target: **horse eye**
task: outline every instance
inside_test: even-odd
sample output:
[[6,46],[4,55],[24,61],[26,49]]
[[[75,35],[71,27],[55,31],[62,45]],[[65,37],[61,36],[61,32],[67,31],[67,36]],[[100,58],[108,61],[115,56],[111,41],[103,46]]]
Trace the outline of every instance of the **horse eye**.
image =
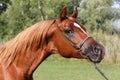
[[69,28],[65,30],[65,34],[71,37],[72,37],[74,32],[73,31],[73,30]]
[[66,29],[65,32],[66,34],[70,34],[74,32],[70,29]]

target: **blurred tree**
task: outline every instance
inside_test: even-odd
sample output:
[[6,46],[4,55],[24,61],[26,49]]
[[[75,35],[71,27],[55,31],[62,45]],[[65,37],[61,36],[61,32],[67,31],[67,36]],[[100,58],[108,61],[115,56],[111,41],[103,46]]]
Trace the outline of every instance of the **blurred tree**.
[[7,4],[10,3],[10,0],[1,0],[0,3],[0,14],[7,9]]
[[[111,30],[111,26],[113,21],[114,21],[114,17],[113,19],[115,13],[114,13],[115,11],[119,12],[119,10],[114,10],[116,9],[111,8],[112,2],[113,0],[78,0],[58,0],[60,1],[54,0],[2,0],[2,2],[7,3],[8,7],[6,11],[2,12],[2,13],[0,16],[0,37],[1,39],[5,39],[7,40],[13,37],[19,32],[24,29],[37,22],[43,20],[53,19],[57,17],[59,14],[61,8],[65,5],[67,5],[68,9],[68,14],[72,14],[70,13],[72,12],[74,7],[77,6],[79,11],[78,18],[79,22],[86,26],[86,28],[90,31],[92,31],[100,29],[103,31],[107,31]],[[120,14],[118,13],[117,13],[115,14]],[[9,3],[11,4],[8,4]]]
[[5,3],[1,2],[0,3],[0,14],[4,11],[6,10],[7,6]]
[[96,29],[102,29],[104,31],[110,30],[108,29],[111,27],[113,15],[112,16],[110,12],[111,12],[110,8],[111,10],[111,6],[110,6],[112,2],[112,0],[88,0],[90,1],[86,0],[82,0],[79,5],[80,6],[79,9],[80,22],[86,26],[88,30],[92,31]]
[[[50,1],[52,0],[10,0],[10,4],[8,4],[8,8],[0,17],[1,21],[0,19],[1,24],[0,22],[0,28],[1,32],[0,36],[2,39],[6,39],[7,40],[13,37],[19,32],[24,29],[37,22],[42,20],[53,19],[58,16],[58,14],[60,10],[63,6],[64,5],[68,5],[68,7],[70,6],[69,3],[73,0],[59,0],[61,1],[54,0]],[[8,0],[4,0],[6,1]],[[70,8],[69,10],[71,10]]]
[[111,33],[114,32],[115,33],[116,31],[119,35],[120,31],[120,0],[113,0],[113,2],[111,6],[112,7],[111,12],[113,13],[110,13],[114,15],[113,20],[113,24],[112,28],[114,28],[110,31]]

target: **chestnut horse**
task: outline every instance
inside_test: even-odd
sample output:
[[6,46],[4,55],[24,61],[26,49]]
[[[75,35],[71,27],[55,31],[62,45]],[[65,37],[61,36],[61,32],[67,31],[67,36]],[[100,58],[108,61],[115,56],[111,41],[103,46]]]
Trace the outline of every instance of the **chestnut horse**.
[[36,69],[41,63],[43,61],[50,55],[55,53],[59,53],[62,56],[66,58],[70,58],[87,59],[94,63],[98,63],[103,59],[105,51],[103,46],[90,36],[89,35],[84,27],[76,21],[76,18],[78,13],[77,9],[73,11],[72,15],[71,16],[67,16],[67,12],[66,7],[63,7],[58,18],[54,20],[48,20],[39,22],[32,26],[19,33],[16,37],[6,43],[0,47],[0,80],[33,80],[33,76],[32,78],[33,73]]

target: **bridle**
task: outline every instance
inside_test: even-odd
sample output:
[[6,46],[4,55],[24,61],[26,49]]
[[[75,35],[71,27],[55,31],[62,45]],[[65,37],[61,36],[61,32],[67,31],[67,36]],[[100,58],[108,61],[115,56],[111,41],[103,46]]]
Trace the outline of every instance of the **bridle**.
[[72,46],[75,50],[80,51],[83,46],[88,39],[92,38],[92,36],[87,35],[87,37],[78,45],[80,46],[77,46],[64,35],[60,29],[58,24],[55,20],[56,26],[58,31],[61,35],[66,41],[67,42]]

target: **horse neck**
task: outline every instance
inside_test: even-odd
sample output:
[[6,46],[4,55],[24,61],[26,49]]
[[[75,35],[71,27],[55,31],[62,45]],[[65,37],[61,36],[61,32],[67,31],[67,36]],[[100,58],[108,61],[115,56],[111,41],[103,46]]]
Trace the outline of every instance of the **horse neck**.
[[[8,47],[9,51],[9,52],[10,53],[6,52],[9,53],[5,55],[7,55],[9,54],[10,58],[4,60],[5,63],[8,63],[8,68],[10,68],[10,66],[15,66],[16,69],[30,75],[30,73],[31,75],[38,66],[45,58],[49,56],[49,54],[50,50],[45,48],[47,48],[46,44],[47,46],[46,39],[46,33],[48,29],[50,27],[46,27],[47,29],[43,29],[43,31],[39,31],[41,30],[40,25],[43,27],[43,25],[47,25],[46,26],[51,24],[54,22],[50,21],[50,23],[48,22],[49,23],[44,22],[42,23],[38,23],[34,25],[30,28],[17,35],[15,39],[14,37],[14,39],[10,41],[2,47],[4,51],[0,52],[2,53],[7,51],[7,49]],[[27,32],[31,30],[32,30],[32,32]],[[3,58],[6,57],[6,56],[5,57],[3,53]],[[1,59],[2,64],[5,64],[2,61]],[[5,60],[9,61],[7,62],[5,62]],[[28,35],[23,35],[23,34],[27,34]],[[34,29],[34,30],[32,29],[33,27]],[[11,56],[15,56],[13,57],[11,57]],[[14,54],[11,54],[12,53]]]
[[[31,47],[27,47],[29,48],[25,50],[27,51],[23,50],[23,52],[21,51],[22,52],[18,54],[20,55],[17,55],[15,60],[13,64],[20,70],[23,72],[23,70],[26,74],[31,75],[32,75],[32,74],[42,61],[46,59],[45,58],[49,56],[49,50],[46,50],[47,46],[45,45],[47,45],[44,39],[44,42],[42,44],[37,42],[39,42],[38,40],[36,43],[36,39],[33,43],[32,41],[32,46]],[[25,43],[24,45],[26,45]],[[36,44],[37,43],[39,44]]]
[[[50,47],[47,48],[48,42],[46,44],[46,34],[49,28],[49,26],[54,22],[52,21],[43,21],[45,22],[38,23],[32,26],[28,29],[20,33],[13,39],[1,47],[0,52],[0,57],[3,57],[1,58],[0,59],[0,64],[4,65],[5,68],[7,64],[7,69],[9,69],[10,71],[11,66],[15,68],[18,73],[24,72],[23,73],[23,74],[28,75],[32,75],[32,74],[38,66],[44,59],[50,55],[50,49],[49,49]],[[5,57],[8,56],[8,58]],[[50,45],[51,47],[51,44]]]

